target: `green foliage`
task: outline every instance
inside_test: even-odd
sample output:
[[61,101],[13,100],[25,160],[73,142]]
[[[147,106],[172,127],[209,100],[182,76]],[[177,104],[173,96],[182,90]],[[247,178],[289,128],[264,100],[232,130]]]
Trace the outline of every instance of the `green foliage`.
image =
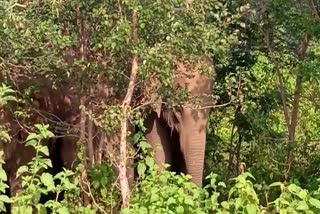
[[130,204],[129,208],[123,210],[122,213],[193,213],[205,213],[205,211],[202,207],[203,201],[203,196],[204,192],[193,184],[190,180],[190,176],[182,175],[177,175],[172,172],[165,172],[159,175],[157,171],[153,170],[149,175],[145,176],[143,180],[139,184],[139,189],[133,192],[133,197]]
[[[153,154],[149,152],[151,147],[145,140],[143,136],[144,130],[145,132],[143,125],[140,125],[141,132],[138,132],[134,137],[134,141],[138,143],[138,145],[141,150],[140,160],[137,166],[137,171],[139,175],[139,179],[137,187],[133,190],[131,202],[129,207],[122,210],[122,213],[197,213],[205,213],[205,211],[202,207],[204,198],[204,191],[197,187],[194,183],[190,182],[190,175],[177,175],[176,173],[167,171],[160,172],[153,158]],[[139,120],[136,122],[139,124]]]
[[217,182],[218,175],[212,173],[205,178],[210,182],[202,189],[197,187],[190,181],[190,176],[180,175],[176,175],[175,173],[166,171],[161,173],[154,167],[148,174],[142,177],[144,179],[139,183],[139,187],[134,191],[130,206],[122,211],[122,213],[214,213],[245,213],[249,214],[254,213],[317,213],[319,208],[320,202],[316,197],[311,197],[319,195],[319,190],[314,190],[311,194],[306,190],[294,184],[286,185],[280,182],[277,182],[270,185],[271,189],[266,194],[271,193],[273,186],[281,186],[281,194],[273,202],[268,202],[265,207],[260,202],[253,183],[248,178],[255,179],[250,173],[244,173],[233,179],[234,183],[231,185],[229,191],[224,182]]
[[100,164],[97,164],[93,167],[88,170],[88,179],[90,182],[92,198],[93,196],[98,204],[99,210],[103,209],[104,210],[115,210],[119,209],[120,204],[119,203],[120,197],[120,193],[118,188],[116,185],[116,176],[115,171],[111,163],[105,161]]
[[2,108],[6,105],[7,105],[9,101],[16,101],[16,97],[14,95],[15,91],[9,87],[7,86],[3,83],[2,84],[0,87],[0,107]]
[[[320,202],[318,199],[311,197],[311,195],[307,190],[303,189],[295,184],[291,184],[287,186],[286,187],[283,183],[277,182],[270,185],[271,187],[278,186],[280,187],[281,191],[281,195],[276,200],[269,204],[274,204],[275,210],[279,213],[318,213],[320,208]],[[314,191],[314,194],[319,194],[317,189],[317,191]]]
[[[68,124],[75,118],[57,122],[51,118],[57,119],[55,114],[72,114],[78,110],[85,110],[89,119],[106,135],[117,132],[119,128],[119,119],[125,115],[141,130],[129,139],[139,148],[137,168],[139,179],[132,193],[131,204],[122,213],[319,213],[320,194],[318,183],[320,158],[319,134],[320,118],[319,82],[320,48],[319,1],[267,0],[246,2],[241,0],[226,1],[222,0],[127,0],[121,1],[109,0],[83,1],[79,0],[49,1],[0,1],[0,143],[1,147],[0,172],[0,209],[4,210],[4,202],[13,203],[15,213],[31,213],[33,208],[44,214],[47,207],[56,213],[74,213],[117,212],[121,205],[114,160],[105,160],[91,168],[86,165],[86,144],[82,140],[79,155],[81,162],[75,171],[64,170],[54,176],[47,171],[52,165],[45,142],[53,136],[47,125],[39,125],[29,113],[44,114],[53,130],[58,130],[60,122]],[[174,86],[174,79],[178,74],[175,68],[178,61],[196,62],[206,57],[214,60],[215,70],[207,72],[215,78],[214,99],[222,108],[215,108],[209,118],[205,166],[206,184],[201,190],[192,184],[188,175],[178,175],[166,171],[160,172],[150,152],[151,147],[143,136],[145,131],[142,110],[158,100],[162,101],[166,108],[172,108],[186,101],[194,102],[189,93]],[[10,199],[4,195],[8,180],[5,171],[6,149],[13,138],[21,137],[15,127],[9,131],[7,123],[16,122],[26,130],[36,130],[27,137],[25,145],[34,149],[36,155],[29,164],[20,167],[18,173],[23,182],[23,191]],[[49,90],[62,91],[61,95],[75,99],[85,97],[90,104],[79,107],[77,101],[69,109],[62,113],[64,106],[56,111],[47,109],[37,109],[37,104],[49,103],[47,108],[55,108],[56,103],[46,97],[37,97],[37,90],[44,86]],[[120,104],[127,88],[133,54],[137,54],[139,59],[139,72],[129,115],[121,111]],[[286,106],[292,113],[296,94],[299,94],[297,122],[294,146],[288,143],[289,128],[283,111]],[[132,14],[135,9],[138,14],[138,43],[132,41]],[[57,198],[40,205],[40,196],[55,193]],[[14,121],[3,121],[6,111],[15,113]],[[91,203],[84,205],[80,200],[88,190]],[[296,90],[297,76],[302,76],[301,91]],[[83,185],[82,176],[86,172],[88,177],[87,187]],[[301,55],[306,38],[308,42],[306,52]],[[279,92],[284,91],[286,95],[284,101]],[[293,156],[292,165],[288,162],[289,156]],[[96,88],[103,88],[103,92],[95,92]],[[99,93],[112,94],[106,98]],[[245,165],[244,173],[238,169]],[[285,89],[281,89],[281,77]]]
[[224,208],[230,212],[239,213],[257,213],[261,212],[259,205],[259,200],[257,196],[253,187],[253,183],[249,180],[247,180],[247,177],[253,178],[253,176],[249,173],[245,173],[235,178],[235,184],[229,191],[228,195],[229,201],[226,203],[222,203],[223,208]]
[[[17,101],[17,100],[14,94],[15,92],[15,91],[3,83],[2,84],[0,87],[0,109],[4,108],[8,103],[8,102],[13,101]],[[6,142],[10,142],[11,139],[4,124],[0,124],[0,141]]]
[[[48,147],[41,144],[43,140],[53,137],[53,135],[48,129],[48,125],[35,124],[37,129],[37,133],[30,133],[26,140],[26,146],[32,147],[35,151],[36,155],[33,157],[31,162],[26,165],[21,166],[17,171],[17,176],[21,178],[22,182],[23,191],[16,196],[12,197],[13,209],[13,213],[32,213],[35,206],[39,213],[40,212],[47,207],[53,208],[53,210],[60,209],[60,204],[55,201],[49,201],[44,205],[38,203],[42,194],[46,195],[51,192],[55,192],[58,194],[66,190],[72,190],[77,187],[69,181],[69,177],[73,175],[71,171],[62,172],[54,176],[53,175],[42,171],[47,169],[52,166],[50,159],[48,159],[49,152]],[[60,184],[56,186],[54,181],[59,181]]]
[[3,158],[4,154],[3,151],[0,151],[0,211],[6,211],[5,204],[6,203],[10,203],[13,201],[5,194],[6,192],[6,188],[10,187],[6,183],[8,179],[5,170],[3,168],[4,163],[5,163]]

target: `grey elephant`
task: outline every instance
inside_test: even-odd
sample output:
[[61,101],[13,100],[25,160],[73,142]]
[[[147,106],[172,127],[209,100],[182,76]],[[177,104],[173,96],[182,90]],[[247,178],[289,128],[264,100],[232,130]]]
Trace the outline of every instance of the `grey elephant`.
[[[186,103],[181,107],[174,109],[170,109],[162,108],[160,112],[153,111],[146,119],[146,123],[147,131],[145,136],[147,141],[154,147],[156,163],[163,169],[163,164],[167,163],[171,165],[171,170],[186,173],[192,176],[192,181],[201,188],[202,182],[204,164],[206,141],[206,130],[209,112],[212,101],[211,97],[213,89],[213,78],[206,74],[202,73],[201,66],[191,66],[184,63],[178,63],[177,67],[178,75],[175,79],[176,86],[182,87],[192,95],[197,98],[198,104],[197,108],[193,107],[190,103]],[[209,68],[213,66],[209,61],[204,62]]]
[[[213,78],[201,72],[201,66],[195,66],[184,63],[177,63],[177,75],[174,82],[178,86],[184,88],[197,98],[199,102],[197,108],[193,107],[190,103],[186,103],[181,107],[173,109],[162,108],[160,112],[156,111],[151,112],[146,118],[145,123],[147,130],[145,136],[147,141],[154,147],[156,163],[163,169],[163,164],[167,163],[171,165],[171,170],[187,173],[192,176],[192,180],[196,185],[201,186],[202,182],[206,141],[206,129],[210,107],[212,102],[211,97],[213,85]],[[57,91],[52,91],[46,88],[40,94],[36,104],[43,110],[55,115],[64,121],[71,123],[76,127],[78,123],[73,121],[79,113],[76,107],[79,106],[79,99],[72,94],[65,93],[65,89]],[[65,137],[59,140],[59,146],[54,146],[54,148],[59,147],[59,151],[55,150],[54,154],[49,155],[54,157],[53,164],[58,165],[56,168],[62,169],[62,167],[73,168],[79,160],[77,160],[77,149],[76,142],[79,140],[75,137]],[[14,172],[19,166],[9,167],[9,162],[16,163],[18,159],[25,159],[24,164],[30,161],[33,155],[26,152],[29,148],[20,148],[19,157],[12,156],[12,162],[8,161],[5,167],[9,170],[13,172],[9,179],[15,178]],[[13,181],[10,185],[11,193],[13,195],[20,190],[12,190],[13,186]],[[118,139],[117,136],[105,136],[105,139]],[[212,67],[210,60],[205,63],[200,63]],[[130,179],[133,183],[132,176],[129,172]],[[97,142],[102,139],[96,139]],[[76,109],[74,113],[72,109]],[[102,151],[94,151],[98,153]]]
[[[192,175],[192,180],[196,185],[201,186],[202,182],[206,142],[206,130],[209,112],[212,104],[213,81],[213,77],[206,73],[202,72],[203,64],[206,68],[213,69],[213,65],[209,59],[205,61],[201,61],[196,65],[188,63],[177,63],[177,74],[174,80],[175,86],[183,88],[196,98],[197,102],[197,108],[190,103],[184,103],[181,107],[173,109],[168,109],[163,107],[149,113],[145,121],[145,125],[147,129],[145,136],[147,141],[151,144],[154,149],[156,163],[160,166],[160,170],[163,170],[164,163],[171,164],[171,170]],[[62,146],[61,155],[65,166],[74,165],[76,157],[75,152],[72,156],[69,150],[76,150],[75,142],[67,138],[66,141]],[[120,137],[116,135],[114,136],[105,136],[107,143],[105,143],[109,154],[114,152],[110,148],[110,144],[118,144]],[[131,166],[128,166],[128,171],[129,183],[133,183],[134,177],[134,171]]]

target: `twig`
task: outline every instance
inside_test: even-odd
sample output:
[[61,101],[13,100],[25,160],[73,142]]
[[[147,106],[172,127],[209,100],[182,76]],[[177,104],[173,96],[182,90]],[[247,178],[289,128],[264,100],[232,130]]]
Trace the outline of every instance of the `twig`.
[[26,5],[21,4],[17,3],[14,3],[14,4],[7,8],[6,11],[8,11],[15,7],[25,8],[28,6]]
[[[100,204],[98,204],[93,196],[91,189],[90,184],[87,179],[83,180],[82,183],[86,185],[88,191],[86,191],[86,188],[81,186],[82,188],[81,188],[85,194],[89,195],[92,200],[92,201],[94,205],[95,206],[103,213],[108,213],[106,212],[102,209],[103,208],[98,205]],[[81,183],[79,184],[81,185]]]

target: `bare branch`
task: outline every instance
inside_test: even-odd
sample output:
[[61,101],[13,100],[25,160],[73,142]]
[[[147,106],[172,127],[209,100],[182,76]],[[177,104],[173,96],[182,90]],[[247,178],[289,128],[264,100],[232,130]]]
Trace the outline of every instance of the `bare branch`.
[[14,3],[14,4],[7,8],[6,11],[8,11],[14,8],[15,7],[26,8],[27,6],[27,5],[16,3]]
[[311,5],[312,9],[312,15],[318,20],[320,20],[320,18],[318,8],[317,2],[313,1],[315,0],[310,0]]
[[117,1],[118,5],[118,14],[121,20],[123,19],[122,3],[121,0],[119,0]]

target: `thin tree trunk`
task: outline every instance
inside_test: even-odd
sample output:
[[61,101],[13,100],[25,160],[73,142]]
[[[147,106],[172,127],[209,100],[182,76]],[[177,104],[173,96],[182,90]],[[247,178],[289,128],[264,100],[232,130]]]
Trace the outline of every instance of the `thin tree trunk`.
[[[134,90],[136,79],[138,72],[138,56],[134,55],[132,60],[131,71],[127,92],[122,104],[121,109],[124,114],[121,119],[121,128],[120,149],[119,172],[121,192],[122,198],[122,206],[125,207],[129,206],[130,192],[129,184],[127,176],[127,165],[128,157],[127,142],[128,124],[128,120],[127,116]],[[133,45],[136,45],[138,41],[137,28],[137,10],[133,10],[132,21]]]
[[234,157],[233,142],[234,136],[235,132],[234,134],[235,125],[233,121],[232,127],[230,139],[229,152],[228,164],[227,169],[227,176],[228,178],[232,175],[233,163]]
[[[289,131],[289,136],[288,138],[289,142],[289,147],[287,159],[288,168],[287,171],[286,176],[287,178],[293,166],[293,161],[292,150],[295,144],[296,130],[297,125],[298,121],[298,117],[300,100],[302,89],[303,80],[303,76],[299,70],[298,73],[296,77],[296,81],[294,93],[292,109],[291,116],[291,122],[288,129]],[[298,57],[301,62],[305,59],[306,54],[309,44],[309,40],[308,36],[305,36],[305,37],[299,48],[298,53]]]
[[236,168],[237,172],[237,175],[244,173],[243,172],[241,160],[241,152],[242,138],[241,133],[242,132],[238,131],[238,140],[236,150],[236,156],[237,170]]
[[[80,5],[78,4],[75,9],[77,22],[79,41],[80,39],[80,45],[79,49],[80,59],[83,61],[87,60],[88,37],[81,15]],[[88,182],[86,169],[83,170],[81,177],[81,182],[83,189],[83,202],[85,206],[89,204],[90,202],[90,198],[88,185],[90,185]],[[86,143],[86,135],[85,137],[86,129],[86,116],[84,108],[82,108],[81,107],[80,118],[81,118],[80,125],[80,142],[82,143]],[[84,107],[87,101],[86,95],[83,95],[80,100],[80,106]],[[84,161],[85,165],[87,165],[85,159]],[[80,77],[83,74],[79,73]]]
[[[290,117],[287,102],[286,88],[284,83],[282,75],[280,71],[280,69],[278,65],[276,65],[276,72],[278,77],[279,85],[279,89],[282,105],[284,115],[288,130],[289,132],[290,121]],[[278,64],[275,60],[273,61],[277,64]]]
[[296,78],[296,83],[294,95],[293,106],[291,116],[291,121],[289,129],[289,142],[290,144],[294,144],[295,142],[295,136],[296,128],[298,120],[299,105],[300,101],[301,94],[302,88],[303,76],[300,74],[298,74]]
[[312,9],[312,15],[318,20],[320,20],[319,12],[318,9],[318,5],[317,1],[311,0],[310,1]]
[[280,67],[278,61],[274,58],[272,49],[270,43],[269,32],[266,32],[265,35],[265,42],[272,62],[275,66],[275,68],[279,83],[279,91],[281,99],[283,111],[287,127],[289,133],[290,121],[290,117],[287,102],[286,88],[284,83],[282,75],[280,71]]
[[[86,142],[86,115],[84,109],[82,108],[80,112],[80,136],[79,136],[81,144]],[[82,187],[84,188],[83,195],[83,201],[84,205],[88,205],[90,200],[89,195],[86,193],[88,192],[87,185],[87,174],[85,169],[81,175],[81,179]],[[83,106],[84,106],[86,101],[84,95],[80,100],[80,105]]]
[[295,144],[296,128],[298,120],[298,116],[300,99],[302,88],[302,84],[303,76],[300,74],[298,74],[296,79],[296,83],[294,95],[293,107],[291,115],[291,122],[289,128],[289,137],[288,135],[289,144],[287,160],[288,169],[287,170],[286,176],[286,180],[292,168],[293,162],[292,150]]
[[102,162],[103,148],[104,150],[105,141],[106,137],[105,139],[105,135],[102,129],[100,132],[100,139],[99,143],[97,156],[96,160],[98,161],[95,161],[99,164],[103,163]]
[[[278,61],[273,57],[273,53],[270,44],[269,38],[269,34],[267,31],[265,34],[265,40],[269,53],[271,57],[271,60],[274,64],[276,68],[276,72],[279,80],[279,85],[280,93],[285,120],[287,125],[288,133],[288,144],[289,148],[288,149],[287,162],[288,168],[285,177],[286,181],[291,170],[293,164],[292,149],[295,143],[296,131],[298,120],[299,107],[303,81],[303,76],[299,70],[296,77],[296,81],[293,100],[292,107],[291,116],[289,112],[287,105],[287,101],[286,90],[284,82],[280,71],[280,67]],[[307,35],[306,35],[303,41],[299,47],[297,54],[300,62],[305,59],[306,54],[309,44],[309,39]]]
[[92,120],[89,119],[88,122],[88,151],[89,163],[91,167],[94,166],[95,162],[94,158],[94,154],[93,137],[93,124]]

